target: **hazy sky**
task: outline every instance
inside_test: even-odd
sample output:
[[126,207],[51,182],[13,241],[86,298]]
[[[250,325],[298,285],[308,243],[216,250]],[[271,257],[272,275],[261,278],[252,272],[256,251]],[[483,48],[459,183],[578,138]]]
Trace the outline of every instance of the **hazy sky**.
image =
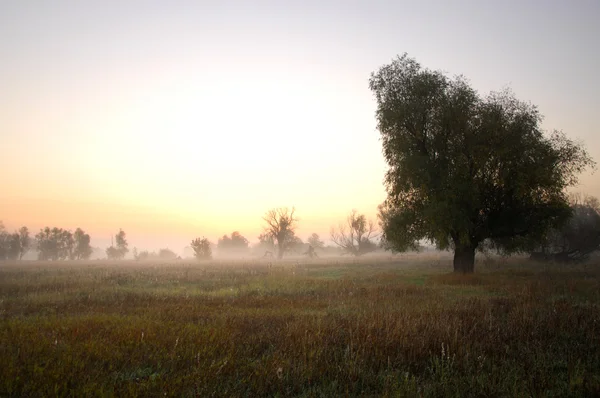
[[[82,227],[92,235],[92,245],[104,245],[120,227],[127,231],[132,246],[181,250],[193,237],[205,235],[215,242],[218,236],[237,230],[254,242],[261,229],[261,217],[269,208],[294,205],[301,220],[299,235],[304,238],[314,231],[328,237],[328,230],[354,208],[375,218],[376,207],[385,197],[382,181],[385,168],[374,118],[375,103],[368,88],[369,74],[404,51],[429,68],[465,75],[481,93],[510,86],[519,98],[540,106],[546,129],[559,129],[585,143],[593,157],[600,161],[600,94],[600,1],[218,1],[48,1],[8,0],[0,2],[0,218],[11,229],[25,224],[35,231],[43,226]],[[580,191],[600,196],[599,175],[585,174]]]

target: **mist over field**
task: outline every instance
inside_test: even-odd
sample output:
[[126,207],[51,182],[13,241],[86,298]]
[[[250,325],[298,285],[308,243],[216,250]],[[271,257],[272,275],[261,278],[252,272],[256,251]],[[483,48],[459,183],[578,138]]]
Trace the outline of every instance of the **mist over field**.
[[0,274],[0,397],[59,396],[290,397],[385,396],[414,397],[600,397],[600,181],[598,177],[600,88],[598,47],[600,2],[372,1],[174,1],[0,1]]

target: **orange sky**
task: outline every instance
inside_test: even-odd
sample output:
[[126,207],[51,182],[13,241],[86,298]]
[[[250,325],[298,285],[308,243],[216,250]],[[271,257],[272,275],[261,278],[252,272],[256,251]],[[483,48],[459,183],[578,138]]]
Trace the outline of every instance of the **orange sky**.
[[[155,249],[168,246],[179,252],[193,237],[205,235],[215,242],[218,236],[238,230],[253,242],[261,231],[261,216],[270,208],[295,206],[301,220],[298,233],[304,239],[314,231],[327,238],[330,230],[354,207],[374,219],[377,206],[386,197],[382,183],[385,168],[374,117],[375,104],[368,87],[369,74],[405,50],[428,67],[466,75],[482,94],[509,85],[518,97],[538,105],[545,118],[544,127],[564,130],[571,138],[584,142],[595,159],[600,159],[597,135],[600,125],[597,117],[600,61],[594,46],[600,31],[593,17],[598,7],[590,2],[589,9],[552,4],[542,9],[512,1],[491,5],[467,3],[437,4],[373,2],[345,7],[343,12],[335,2],[306,2],[292,7],[269,1],[250,7],[242,1],[228,6],[187,1],[142,7],[134,2],[109,1],[96,4],[59,2],[31,7],[24,2],[0,3],[0,34],[5,38],[0,45],[0,170],[0,219],[11,230],[25,224],[35,231],[47,225],[73,229],[80,226],[91,234],[93,245],[104,246],[121,227],[127,232],[132,247]],[[600,180],[587,172],[577,190],[600,197]],[[423,23],[428,17],[437,23]]]

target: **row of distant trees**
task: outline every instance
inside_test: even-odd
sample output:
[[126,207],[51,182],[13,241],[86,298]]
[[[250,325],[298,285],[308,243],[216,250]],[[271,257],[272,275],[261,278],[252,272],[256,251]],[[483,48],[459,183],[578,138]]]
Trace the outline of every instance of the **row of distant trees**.
[[[91,242],[90,235],[80,228],[74,231],[56,227],[45,227],[32,237],[28,228],[24,226],[10,234],[0,220],[0,260],[21,260],[29,250],[35,250],[39,260],[57,261],[62,260],[88,260],[94,252]],[[125,232],[121,230],[115,236],[117,244],[106,249],[108,259],[122,259],[128,251]]]
[[[531,244],[527,250],[535,259],[565,261],[582,259],[600,248],[600,202],[596,197],[574,194],[570,198],[571,217],[559,227],[549,229],[542,239]],[[41,230],[32,238],[26,226],[10,234],[0,220],[0,260],[20,260],[29,249],[37,250],[39,260],[88,260],[93,252],[90,235],[79,227],[73,232],[65,229],[47,227]],[[299,221],[295,214],[295,208],[277,208],[269,211],[263,216],[264,230],[258,237],[259,243],[252,249],[260,254],[275,253],[279,260],[289,253],[308,254],[325,249],[325,244],[318,234],[314,233],[304,242],[295,234]],[[353,209],[342,224],[331,228],[330,235],[331,240],[343,254],[359,256],[372,252],[387,245],[385,240],[376,241],[378,232],[374,222]],[[222,253],[245,254],[250,250],[250,243],[240,232],[235,231],[229,235],[224,235],[217,240],[216,249]],[[111,260],[123,259],[129,251],[126,234],[122,229],[114,237],[114,243],[106,249],[106,257]],[[134,247],[132,256],[137,260],[159,259],[166,260],[178,259],[178,255],[167,247],[157,252],[139,251]],[[212,259],[212,244],[206,237],[193,239],[190,246],[196,258],[203,260]],[[494,248],[494,242],[489,241],[483,248]]]
[[60,228],[53,228],[47,227],[41,230],[32,238],[28,229],[25,225],[13,233],[8,232],[2,222],[0,222],[0,260],[20,260],[31,249],[38,251],[38,259],[43,260],[82,260],[89,259],[93,251],[90,242],[90,236],[79,227],[73,232]]
[[0,220],[0,260],[20,260],[27,251],[28,251],[31,244],[31,240],[29,235],[29,231],[27,227],[23,227],[13,233],[9,233],[2,222]]
[[[316,251],[325,249],[325,244],[318,234],[314,233],[305,242],[295,234],[300,220],[295,216],[295,208],[290,209],[283,207],[269,210],[263,217],[264,230],[258,237],[258,244],[253,248],[259,252],[263,251],[265,255],[276,253],[276,258],[281,259],[285,255],[291,253],[313,255]],[[336,227],[331,228],[330,236],[333,243],[345,254],[359,256],[376,250],[378,246],[375,240],[377,233],[374,222],[367,219],[365,215],[352,210],[345,222]],[[224,235],[218,239],[216,246],[218,251],[239,254],[247,253],[250,248],[249,241],[236,230],[230,235]],[[193,240],[190,245],[198,259],[210,259],[212,255],[211,242],[205,237]]]

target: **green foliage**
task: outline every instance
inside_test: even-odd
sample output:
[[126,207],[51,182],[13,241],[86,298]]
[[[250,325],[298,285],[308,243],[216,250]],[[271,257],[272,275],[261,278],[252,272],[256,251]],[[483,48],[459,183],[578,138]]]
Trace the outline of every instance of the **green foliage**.
[[313,263],[301,270],[287,266],[278,272],[258,263],[245,268],[231,264],[215,267],[196,264],[156,264],[123,266],[119,264],[71,265],[2,266],[0,275],[0,396],[385,396],[430,397],[599,396],[600,343],[597,336],[600,313],[600,268],[595,264],[564,269],[508,261],[500,270],[496,264],[482,265],[484,271],[474,275],[446,274],[446,264],[431,266],[432,258],[390,261],[380,259],[342,264]]
[[204,238],[197,238],[191,242],[191,246],[194,251],[195,257],[200,260],[210,260],[212,257],[212,252],[211,245],[208,239],[203,237]]
[[403,55],[371,75],[370,86],[377,100],[376,117],[383,144],[384,156],[389,168],[384,179],[388,197],[380,207],[380,219],[383,230],[383,241],[388,249],[399,251],[415,248],[419,240],[426,239],[436,243],[440,249],[455,248],[455,269],[472,273],[474,254],[480,243],[487,239],[506,251],[518,251],[541,239],[549,228],[564,223],[570,214],[565,188],[577,184],[577,174],[594,163],[583,147],[566,138],[564,134],[555,131],[547,137],[540,128],[541,116],[535,107],[518,100],[508,91],[481,97],[463,77],[450,78],[441,72],[424,69],[414,60]]

